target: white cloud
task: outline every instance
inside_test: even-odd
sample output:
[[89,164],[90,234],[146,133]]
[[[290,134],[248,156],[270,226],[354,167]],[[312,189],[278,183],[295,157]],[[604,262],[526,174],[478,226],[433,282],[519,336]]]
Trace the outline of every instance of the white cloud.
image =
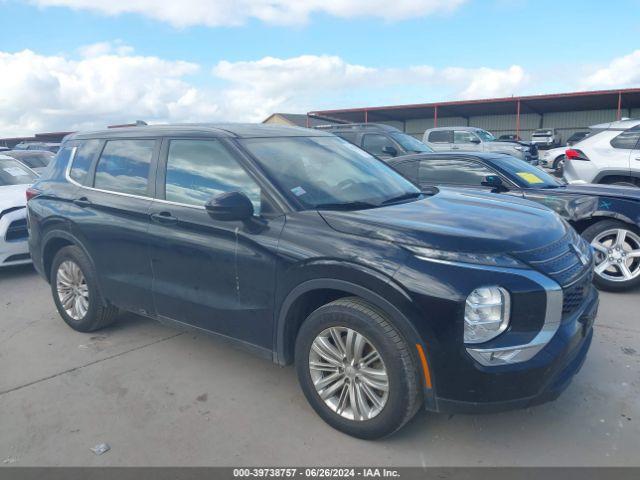
[[133,47],[126,45],[121,40],[117,40],[114,42],[99,42],[83,46],[78,49],[78,51],[82,57],[89,58],[112,54],[120,55],[122,56],[132,54],[134,50]]
[[45,7],[54,6],[93,11],[109,15],[128,13],[140,14],[179,27],[202,25],[212,27],[245,24],[250,18],[272,24],[297,24],[306,22],[311,14],[322,13],[344,18],[361,17],[377,17],[386,20],[395,21],[439,13],[447,13],[455,10],[467,0],[397,0],[393,2],[386,0],[180,0],[28,0],[34,4]]
[[[360,92],[378,92],[380,99],[377,103],[385,103],[385,95],[393,91],[393,97],[397,99],[397,92],[409,87],[423,89],[423,96],[432,88],[447,91],[452,98],[483,98],[497,96],[508,96],[520,91],[529,79],[521,66],[513,66],[504,70],[485,68],[472,69],[454,68],[436,69],[430,66],[419,66],[389,69],[369,67],[347,63],[339,57],[306,55],[287,59],[267,57],[257,61],[231,62],[222,61],[213,68],[214,75],[230,82],[232,86],[223,93],[229,111],[248,112],[253,111],[252,119],[258,120],[275,111],[305,111],[326,106],[336,107],[335,99],[343,93],[349,96],[353,102]],[[406,102],[427,101],[422,98],[406,98]]]
[[[326,108],[353,106],[359,104],[426,101],[433,100],[433,91],[441,91],[450,98],[504,96],[514,93],[525,84],[527,76],[521,67],[514,66],[504,70],[484,68],[474,69],[450,68],[440,70],[429,66],[416,66],[404,68],[377,68],[348,63],[339,57],[306,55],[285,59],[269,57],[254,61],[220,62],[211,69],[217,87],[195,85],[193,75],[203,71],[200,66],[192,63],[135,55],[130,48],[120,42],[94,44],[79,49],[79,59],[60,56],[43,56],[28,50],[15,53],[0,53],[0,71],[12,73],[0,76],[0,136],[7,136],[54,130],[71,130],[93,128],[140,119],[156,123],[206,121],[260,121],[275,111],[302,112]],[[412,92],[418,92],[418,99]]]
[[461,99],[469,99],[510,96],[520,92],[529,79],[522,66],[514,65],[505,70],[486,68],[471,69],[457,68],[448,68],[443,71],[443,77],[459,85],[468,81],[468,85],[460,91],[457,97]]
[[608,66],[597,70],[582,80],[581,87],[588,89],[601,89],[612,88],[635,87],[640,86],[640,50],[637,50],[627,55],[613,59]]
[[198,72],[199,66],[188,62],[168,61],[153,57],[116,55],[106,53],[90,58],[75,60],[59,56],[42,56],[28,50],[15,53],[0,52],[0,71],[4,72],[0,77],[0,131],[3,136],[27,134],[45,130],[70,130],[102,127],[111,123],[119,123],[138,118],[168,121],[173,119],[198,120],[209,117],[217,111],[217,105],[210,103],[203,93],[185,81],[185,77]]

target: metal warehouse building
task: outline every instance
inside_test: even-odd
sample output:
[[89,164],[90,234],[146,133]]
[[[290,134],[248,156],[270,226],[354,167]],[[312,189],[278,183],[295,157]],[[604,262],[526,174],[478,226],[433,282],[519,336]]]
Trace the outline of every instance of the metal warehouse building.
[[487,130],[498,136],[506,134],[517,134],[524,140],[530,140],[533,130],[541,128],[557,128],[563,142],[573,133],[584,130],[591,125],[614,121],[625,117],[632,118],[640,118],[640,88],[632,89],[582,92],[462,101],[457,101],[404,105],[355,108],[308,112],[308,118],[347,122],[373,122],[389,124],[421,139],[425,130],[438,126],[472,126]]

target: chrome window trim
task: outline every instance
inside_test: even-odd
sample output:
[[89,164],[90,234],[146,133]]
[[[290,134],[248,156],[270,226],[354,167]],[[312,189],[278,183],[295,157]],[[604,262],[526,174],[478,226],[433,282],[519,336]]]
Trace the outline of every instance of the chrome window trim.
[[205,210],[205,206],[200,206],[187,204],[165,200],[148,196],[143,196],[114,191],[106,190],[84,185],[81,184],[70,177],[70,173],[78,148],[77,146],[74,146],[65,170],[65,177],[67,181],[77,186],[87,190],[105,193],[127,197],[134,198],[167,204],[191,208],[201,210]]
[[83,187],[82,186],[84,185],[82,185],[78,182],[72,178],[71,179],[70,173],[73,163],[75,159],[78,148],[77,146],[73,146],[72,151],[65,170],[65,178],[71,183],[77,186]]
[[143,196],[121,192],[100,189],[93,187],[81,184],[69,176],[72,166],[74,160],[77,152],[78,147],[74,145],[72,153],[68,162],[67,167],[65,171],[65,178],[71,183],[79,187],[87,190],[111,194],[132,198],[135,198],[152,201],[156,199],[150,196]]
[[200,210],[206,210],[205,206],[200,206],[196,205],[177,202],[165,200],[164,199],[154,198],[153,201],[162,203],[172,205],[183,207],[187,207]]

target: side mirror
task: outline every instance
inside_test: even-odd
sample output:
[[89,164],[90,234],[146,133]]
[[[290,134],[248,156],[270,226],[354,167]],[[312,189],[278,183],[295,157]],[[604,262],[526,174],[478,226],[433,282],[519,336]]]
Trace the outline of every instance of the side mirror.
[[254,213],[253,205],[248,197],[243,193],[235,191],[221,194],[213,197],[205,204],[205,208],[208,213],[213,219],[221,221],[244,221],[250,219]]
[[382,148],[382,152],[387,155],[394,157],[398,155],[398,152],[396,148],[392,146],[386,146]]
[[475,137],[472,140],[471,138],[471,143],[476,144],[480,144],[481,142],[481,140],[479,138]]
[[481,183],[482,187],[483,186],[489,187],[498,192],[504,191],[508,190],[504,185],[502,178],[496,175],[487,175]]

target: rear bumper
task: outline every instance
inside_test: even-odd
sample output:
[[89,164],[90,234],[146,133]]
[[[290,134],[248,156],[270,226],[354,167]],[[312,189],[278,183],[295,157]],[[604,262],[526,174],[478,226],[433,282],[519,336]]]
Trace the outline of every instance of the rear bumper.
[[[468,380],[475,387],[466,394],[468,398],[454,399],[436,397],[434,402],[427,406],[428,409],[448,413],[490,413],[529,407],[554,400],[566,389],[583,365],[592,340],[593,332],[593,323],[596,317],[599,303],[597,294],[594,288],[583,306],[569,318],[564,320],[556,334],[546,347],[529,361],[518,365],[499,367],[484,367],[477,365],[477,378]],[[482,399],[486,391],[491,391],[492,400],[486,401]]]

